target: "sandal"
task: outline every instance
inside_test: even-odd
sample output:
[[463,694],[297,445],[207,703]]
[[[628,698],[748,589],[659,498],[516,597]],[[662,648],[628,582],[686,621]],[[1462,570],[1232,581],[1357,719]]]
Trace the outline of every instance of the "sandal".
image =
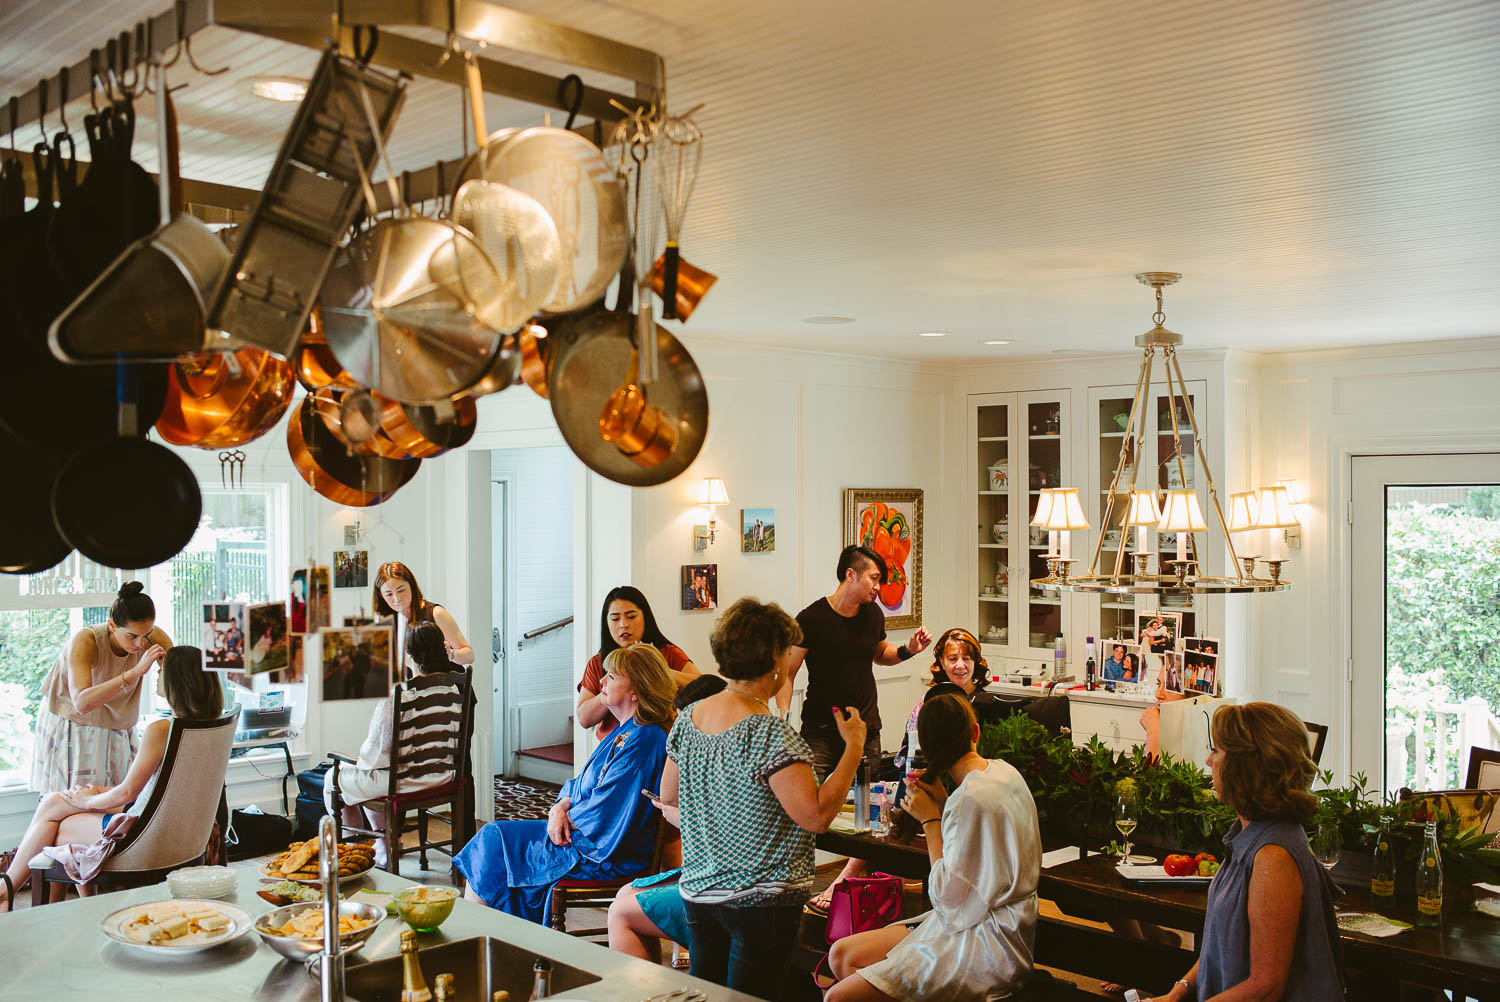
[[804,904],[803,909],[806,913],[821,917],[827,917],[830,911],[833,888],[838,881],[835,881],[817,895],[810,899]]

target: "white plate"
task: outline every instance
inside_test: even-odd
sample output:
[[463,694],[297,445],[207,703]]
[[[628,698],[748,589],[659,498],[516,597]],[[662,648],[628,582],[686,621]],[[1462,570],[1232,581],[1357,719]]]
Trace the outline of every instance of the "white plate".
[[[253,920],[249,913],[237,906],[223,901],[199,899],[163,899],[130,906],[117,910],[100,921],[100,930],[108,938],[127,947],[159,956],[172,956],[196,953],[231,941],[249,932],[253,925]],[[178,941],[157,945],[138,942],[127,937],[122,930],[124,926],[154,905],[167,904],[185,904],[194,902],[209,906],[231,920],[231,925],[221,933],[211,936],[193,934]]]
[[1213,877],[1199,876],[1169,876],[1162,865],[1116,865],[1116,872],[1125,879],[1139,883],[1155,883],[1193,885],[1207,885]]

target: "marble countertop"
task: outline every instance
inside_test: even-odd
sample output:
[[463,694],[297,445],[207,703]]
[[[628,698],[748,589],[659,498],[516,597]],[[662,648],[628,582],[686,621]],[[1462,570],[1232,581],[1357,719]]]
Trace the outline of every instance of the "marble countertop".
[[[108,940],[99,929],[101,919],[122,907],[171,897],[164,883],[0,914],[0,940],[7,948],[6,997],[22,999],[108,999],[112,1002],[161,1002],[178,999],[274,999],[289,1002],[317,1002],[320,987],[300,965],[281,958],[253,930],[236,940],[199,953],[172,958],[147,954]],[[735,992],[461,899],[441,929],[419,936],[422,948],[481,935],[502,939],[523,949],[598,975],[603,980],[569,992],[569,996],[594,1002],[641,1002],[649,996],[685,986],[700,989],[712,1002],[755,1002],[752,996]],[[406,924],[388,917],[359,952],[348,957],[347,967],[399,955],[399,937]],[[257,917],[273,908],[255,893],[263,884],[255,868],[240,869],[235,895],[227,899]],[[388,891],[413,884],[408,880],[377,870],[344,885],[345,895],[361,889]]]

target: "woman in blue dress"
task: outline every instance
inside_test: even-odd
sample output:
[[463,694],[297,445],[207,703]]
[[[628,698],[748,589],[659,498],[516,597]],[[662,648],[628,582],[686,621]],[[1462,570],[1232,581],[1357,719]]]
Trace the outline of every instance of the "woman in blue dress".
[[600,697],[620,724],[595,748],[582,772],[563,787],[546,820],[512,820],[487,823],[454,860],[467,882],[465,897],[542,924],[550,888],[563,877],[585,880],[629,879],[644,874],[651,865],[659,817],[642,789],[659,790],[667,733],[676,714],[673,703],[676,687],[660,651],[648,644],[637,644],[610,652]]

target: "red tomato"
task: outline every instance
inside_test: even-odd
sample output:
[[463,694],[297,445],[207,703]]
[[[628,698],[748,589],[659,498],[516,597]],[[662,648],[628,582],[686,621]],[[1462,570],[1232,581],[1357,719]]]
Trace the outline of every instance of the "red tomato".
[[1205,861],[1218,862],[1217,857],[1212,854],[1205,852],[1200,852],[1193,857],[1194,865],[1199,864]]
[[1197,866],[1192,857],[1182,854],[1169,854],[1163,863],[1166,874],[1170,876],[1184,876],[1197,874]]

